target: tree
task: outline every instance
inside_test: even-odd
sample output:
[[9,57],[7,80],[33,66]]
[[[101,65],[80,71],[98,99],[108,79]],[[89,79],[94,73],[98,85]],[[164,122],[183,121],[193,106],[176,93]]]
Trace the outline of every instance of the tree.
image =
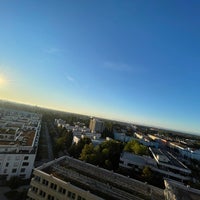
[[139,144],[139,142],[135,140],[132,140],[130,141],[125,145],[124,150],[125,151],[131,152],[137,155],[146,155],[150,154],[148,152],[148,148],[145,146],[141,144]]
[[73,144],[69,149],[68,151],[71,157],[72,156],[76,158],[79,158],[82,151],[82,150],[86,144],[90,144],[91,143],[91,139],[87,137],[83,137],[85,138],[81,138],[77,144]]
[[92,154],[94,154],[94,147],[92,143],[88,144],[86,144],[82,150],[81,154],[80,155],[80,159],[86,161],[86,162],[90,162],[89,156]]
[[105,168],[115,170],[118,168],[121,150],[121,145],[119,142],[112,140],[108,141],[106,141],[99,145],[95,147],[91,144],[86,144],[82,150],[80,157],[80,159],[95,165],[98,165]]
[[67,151],[70,147],[71,147],[73,139],[73,135],[72,131],[70,131],[66,133],[66,139],[65,143]]
[[143,169],[142,173],[142,177],[147,181],[150,181],[152,179],[153,175],[152,171],[151,170],[148,166],[145,166]]
[[63,137],[60,137],[57,139],[56,140],[55,148],[57,152],[62,151],[66,148],[65,147],[66,136],[61,136]]

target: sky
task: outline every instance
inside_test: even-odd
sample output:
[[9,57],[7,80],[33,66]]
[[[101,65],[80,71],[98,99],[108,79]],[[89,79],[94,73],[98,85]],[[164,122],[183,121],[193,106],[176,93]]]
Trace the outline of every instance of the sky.
[[116,0],[79,0],[75,1],[71,0],[37,0],[31,1],[23,0],[0,0],[0,99],[8,100],[72,112],[136,123],[200,134],[200,33],[200,2],[196,0],[189,1],[185,0],[176,1],[172,0],[165,1],[155,0],[126,0],[122,1]]

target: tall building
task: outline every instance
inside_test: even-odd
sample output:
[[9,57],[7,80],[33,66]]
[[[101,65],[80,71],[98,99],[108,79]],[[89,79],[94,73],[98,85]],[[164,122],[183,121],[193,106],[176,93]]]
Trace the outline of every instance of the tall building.
[[89,127],[91,131],[91,132],[96,133],[94,132],[102,133],[104,129],[104,122],[100,120],[95,118],[91,118],[90,122],[90,126]]
[[100,200],[104,199],[117,200],[133,200],[152,199],[157,200],[164,199],[164,191],[158,188],[147,184],[113,172],[108,170],[103,169],[98,167],[73,158],[66,156],[64,156],[50,162],[46,163],[39,167],[34,169],[33,176],[28,193],[28,200],[40,200],[44,199],[51,200],[72,200],[70,199],[79,200]]
[[0,109],[0,181],[8,180],[13,176],[17,176],[26,179],[30,178],[32,171],[34,167],[34,163],[37,151],[38,144],[41,125],[41,116],[37,114],[28,112],[18,111],[6,109]]

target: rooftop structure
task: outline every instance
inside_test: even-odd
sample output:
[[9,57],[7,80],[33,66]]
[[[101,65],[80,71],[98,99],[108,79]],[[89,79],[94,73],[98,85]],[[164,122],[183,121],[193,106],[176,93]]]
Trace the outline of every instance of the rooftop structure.
[[72,158],[67,156],[65,156],[58,159],[45,164],[37,168],[33,172],[34,176],[31,181],[31,186],[29,190],[28,195],[29,200],[46,198],[47,199],[53,199],[58,198],[61,200],[68,199],[83,200],[92,199],[90,200],[101,199],[129,200],[136,199],[134,200],[150,199],[159,200],[164,198],[164,194],[162,189],[157,188],[147,184],[115,173]]

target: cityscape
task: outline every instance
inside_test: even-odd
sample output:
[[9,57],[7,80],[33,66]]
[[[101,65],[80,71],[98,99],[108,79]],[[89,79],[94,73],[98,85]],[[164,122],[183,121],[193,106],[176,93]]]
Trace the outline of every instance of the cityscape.
[[200,47],[200,1],[160,0],[147,1],[129,0],[74,1],[66,0],[2,1],[0,3],[0,163],[0,200],[163,200],[200,200],[200,96],[199,92],[200,80],[200,61],[199,57]]
[[5,101],[0,101],[0,167],[0,180],[1,186],[6,186],[11,189],[6,193],[8,198],[33,200],[40,199],[74,199],[78,200],[95,199],[139,199],[153,199],[157,200],[162,199],[199,199],[200,193],[200,169],[199,165],[200,159],[200,136],[145,126],[89,116],[81,115],[21,104]]

